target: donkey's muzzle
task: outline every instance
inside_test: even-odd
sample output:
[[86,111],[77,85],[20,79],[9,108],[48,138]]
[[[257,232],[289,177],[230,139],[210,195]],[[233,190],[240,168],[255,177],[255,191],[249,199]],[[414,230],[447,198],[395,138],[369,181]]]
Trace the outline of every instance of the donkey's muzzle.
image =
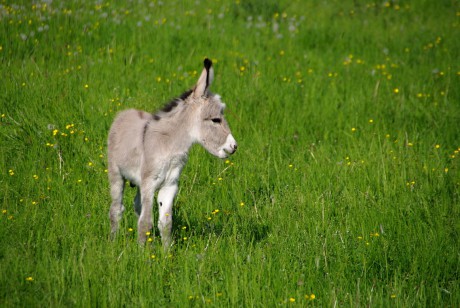
[[226,145],[225,149],[228,154],[232,154],[235,153],[238,147],[237,143],[233,136],[230,133],[227,138]]
[[219,151],[219,153],[220,154],[216,155],[222,158],[226,158],[229,155],[234,154],[237,149],[237,143],[233,136],[230,134],[229,134],[226,139],[226,141]]

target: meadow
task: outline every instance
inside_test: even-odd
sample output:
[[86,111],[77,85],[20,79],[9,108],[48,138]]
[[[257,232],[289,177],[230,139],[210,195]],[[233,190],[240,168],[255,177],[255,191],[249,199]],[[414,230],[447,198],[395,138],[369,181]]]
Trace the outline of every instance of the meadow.
[[[20,1],[0,0],[0,307],[266,307],[281,306],[304,307],[460,307],[460,173],[460,4],[459,0],[379,1],[277,1],[273,0],[193,1]],[[212,89],[227,104],[226,117],[240,148],[227,160],[217,159],[195,145],[183,172],[174,210],[173,249],[164,254],[156,227],[144,248],[136,242],[136,217],[131,205],[136,191],[126,186],[125,202],[126,210],[117,239],[109,240],[109,186],[107,178],[107,132],[117,111],[133,107],[153,112],[195,84],[206,56],[213,59],[216,76]]]

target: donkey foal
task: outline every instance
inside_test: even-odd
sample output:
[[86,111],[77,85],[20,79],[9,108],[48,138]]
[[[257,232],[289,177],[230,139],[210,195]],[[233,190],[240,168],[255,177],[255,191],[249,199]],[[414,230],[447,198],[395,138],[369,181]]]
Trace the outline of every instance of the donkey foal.
[[108,172],[111,189],[112,202],[110,207],[111,235],[115,234],[119,226],[119,222],[125,209],[122,202],[125,181],[128,180],[137,187],[137,194],[134,200],[134,207],[138,217],[138,240],[140,244],[144,244],[147,238],[146,233],[152,229],[152,204],[155,192],[158,190],[157,200],[159,208],[159,217],[158,226],[164,248],[168,249],[171,244],[172,212],[173,201],[178,189],[178,182],[181,171],[187,160],[188,152],[193,143],[199,143],[210,153],[220,158],[225,158],[236,151],[237,144],[223,115],[225,106],[218,95],[209,92],[209,88],[214,76],[212,62],[208,59],[204,59],[204,68],[194,88],[186,92],[179,97],[173,100],[160,111],[154,114],[132,109],[124,111],[118,114],[111,127],[108,138]]

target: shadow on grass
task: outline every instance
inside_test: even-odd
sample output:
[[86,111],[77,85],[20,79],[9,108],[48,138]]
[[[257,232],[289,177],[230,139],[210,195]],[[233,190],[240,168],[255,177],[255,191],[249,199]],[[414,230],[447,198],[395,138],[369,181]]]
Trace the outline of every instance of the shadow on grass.
[[190,233],[204,241],[211,235],[222,237],[234,238],[239,241],[257,243],[262,241],[267,238],[270,230],[269,226],[258,219],[254,217],[242,217],[241,215],[229,213],[218,213],[209,215],[200,220],[195,218],[186,220],[180,213],[176,213],[174,217],[173,230],[173,236],[176,243],[180,242]]

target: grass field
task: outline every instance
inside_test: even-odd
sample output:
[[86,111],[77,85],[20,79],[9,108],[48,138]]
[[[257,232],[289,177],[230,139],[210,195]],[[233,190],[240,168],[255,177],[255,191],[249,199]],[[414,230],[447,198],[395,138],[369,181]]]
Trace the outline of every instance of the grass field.
[[[0,203],[0,307],[25,306],[76,307],[230,307],[313,306],[460,307],[460,173],[460,4],[459,0],[421,1],[244,1],[0,1]],[[212,90],[222,96],[227,105],[226,116],[240,149],[228,160],[217,160],[198,146],[192,148],[175,204],[173,229],[175,244],[169,253],[163,253],[156,228],[145,248],[136,243],[136,217],[131,206],[135,191],[127,188],[125,199],[126,211],[117,240],[109,240],[109,187],[107,178],[106,143],[107,131],[117,111],[132,107],[154,111],[195,84],[205,56],[214,60],[216,75]]]

